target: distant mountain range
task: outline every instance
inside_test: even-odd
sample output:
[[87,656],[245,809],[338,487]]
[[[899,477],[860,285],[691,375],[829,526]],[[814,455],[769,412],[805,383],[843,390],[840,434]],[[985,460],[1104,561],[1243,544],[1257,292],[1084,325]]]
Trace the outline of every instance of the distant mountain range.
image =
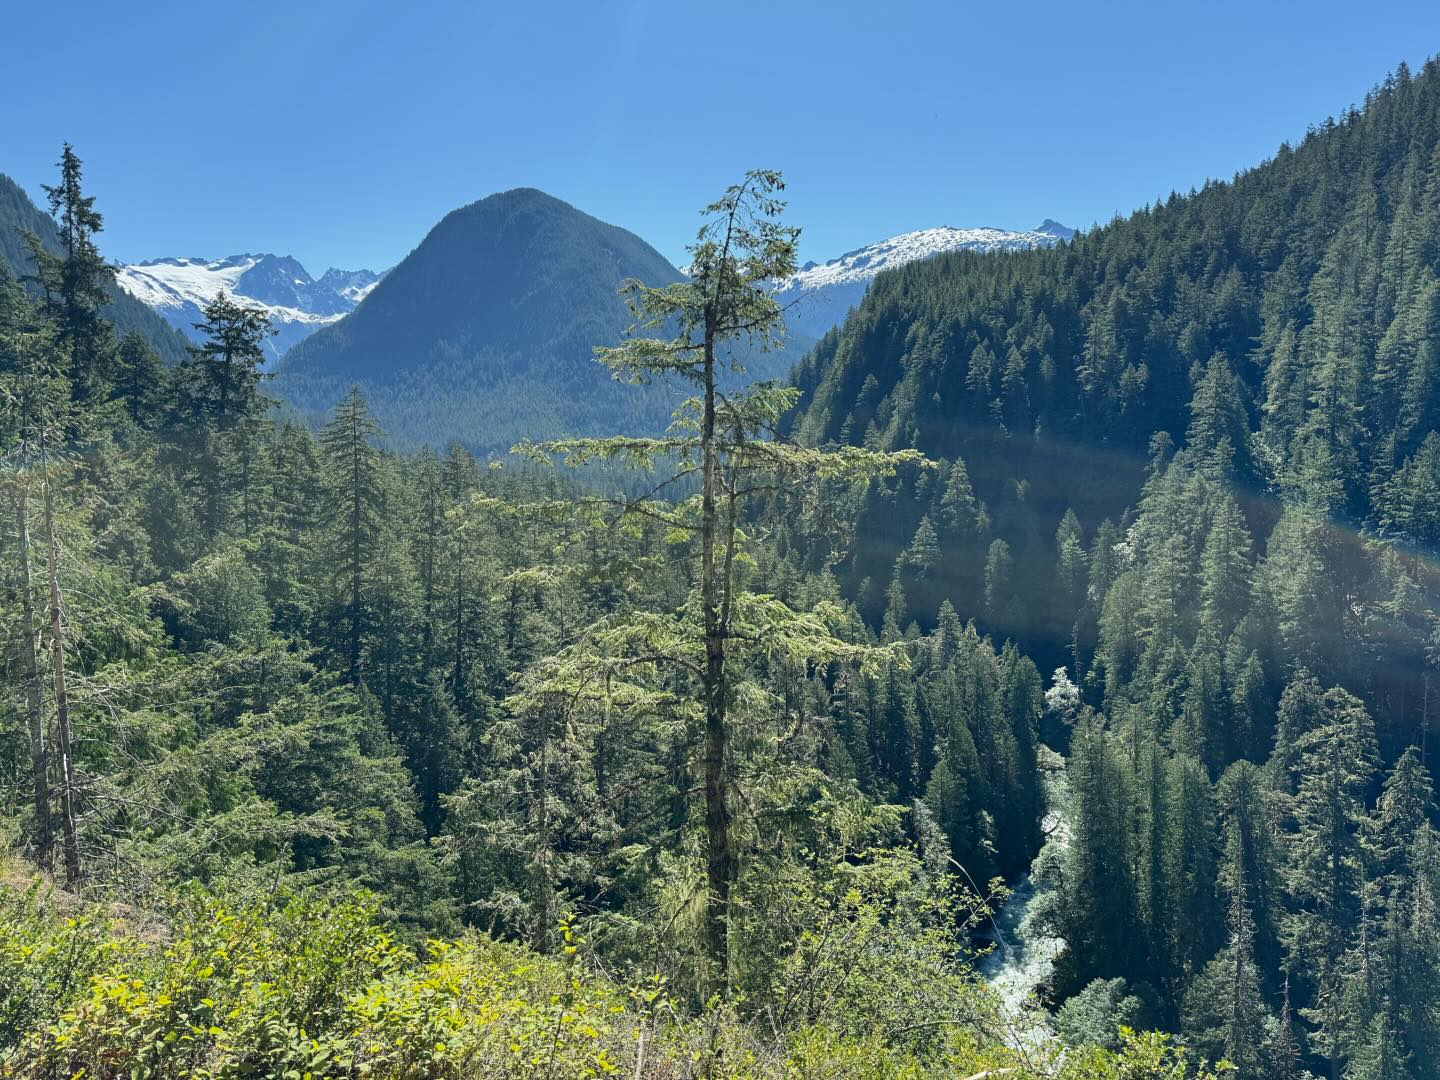
[[[276,365],[273,389],[301,412],[319,421],[353,382],[361,386],[386,429],[401,444],[462,442],[480,451],[502,450],[522,438],[604,434],[627,430],[658,431],[667,423],[678,396],[674,386],[619,386],[593,359],[593,347],[617,342],[632,320],[615,291],[626,277],[657,285],[680,279],[682,273],[642,239],[535,189],[515,189],[479,201],[447,215],[409,256],[372,289],[364,304],[301,341]],[[1005,251],[1052,246],[1074,232],[1049,220],[1033,231],[938,228],[909,233],[867,246],[820,265],[811,263],[779,287],[789,329],[784,351],[741,356],[748,378],[784,378],[816,340],[842,321],[880,271],[952,251]]]
[[817,339],[842,322],[848,310],[860,302],[874,277],[881,271],[952,251],[998,252],[1050,246],[1073,237],[1076,231],[1048,219],[1030,231],[1011,231],[992,228],[957,228],[946,226],[905,233],[843,254],[822,264],[811,262],[782,284],[777,296],[787,307],[787,324]]
[[[265,345],[272,363],[312,334],[349,314],[378,284],[384,272],[330,269],[315,280],[294,257],[269,254],[242,254],[216,260],[197,258],[163,258],[119,267],[116,280],[127,293],[146,304],[172,326],[193,340],[201,308],[222,289],[267,311],[275,332]],[[842,322],[848,310],[858,304],[876,273],[949,251],[997,252],[1049,246],[1073,236],[1075,231],[1048,219],[1034,230],[939,227],[906,233],[853,250],[824,263],[809,262],[795,275],[781,284],[778,296],[787,306],[787,324],[797,340],[818,338]]]
[[201,309],[221,290],[268,313],[275,334],[266,340],[266,353],[272,362],[312,333],[349,313],[375,286],[383,275],[369,270],[329,270],[315,280],[294,257],[269,254],[243,254],[212,261],[201,258],[164,258],[118,267],[117,283],[129,294],[149,306],[170,325],[195,340],[194,324],[200,319]]
[[[617,342],[632,320],[615,290],[628,277],[659,285],[682,278],[682,273],[644,240],[535,189],[517,189],[480,200],[447,215],[392,272],[329,269],[317,279],[290,255],[244,254],[218,259],[172,257],[119,266],[112,315],[119,329],[141,329],[171,364],[180,358],[206,303],[222,290],[267,312],[275,332],[265,343],[275,391],[300,414],[319,423],[353,383],[362,387],[381,421],[399,445],[464,443],[479,451],[502,450],[521,438],[662,429],[678,397],[674,387],[620,387],[593,359],[593,347]],[[790,330],[784,351],[742,357],[749,378],[785,378],[802,355],[859,304],[877,273],[948,252],[1001,252],[1054,245],[1075,232],[1048,219],[1033,231],[940,227],[902,234],[805,267],[777,287]],[[53,223],[9,180],[0,175],[0,222],[53,237]],[[24,251],[14,227],[0,230],[0,254],[24,274]]]

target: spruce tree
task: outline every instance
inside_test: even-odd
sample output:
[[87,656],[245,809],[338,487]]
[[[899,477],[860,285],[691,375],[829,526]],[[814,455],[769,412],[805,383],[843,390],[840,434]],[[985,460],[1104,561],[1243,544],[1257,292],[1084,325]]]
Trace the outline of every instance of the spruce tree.
[[1331,689],[1320,700],[1321,725],[1297,740],[1299,781],[1294,803],[1295,831],[1291,837],[1287,887],[1297,906],[1288,931],[1292,952],[1305,959],[1315,989],[1313,1005],[1303,1013],[1316,1025],[1318,1046],[1335,1071],[1343,1058],[1347,1017],[1343,1002],[1345,988],[1342,962],[1362,917],[1363,853],[1360,836],[1366,816],[1364,797],[1377,757],[1373,723],[1360,702],[1343,690]]

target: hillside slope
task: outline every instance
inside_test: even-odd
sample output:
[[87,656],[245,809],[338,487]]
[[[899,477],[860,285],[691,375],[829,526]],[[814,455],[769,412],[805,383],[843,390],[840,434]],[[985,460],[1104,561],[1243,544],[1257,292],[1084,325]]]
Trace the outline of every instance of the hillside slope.
[[844,321],[848,311],[861,301],[869,285],[880,272],[951,251],[1004,252],[1054,246],[1057,242],[1070,239],[1076,232],[1047,218],[1038,228],[1021,232],[990,228],[957,228],[945,226],[906,233],[856,249],[821,264],[808,263],[782,284],[777,297],[786,307],[787,325],[817,339]]
[[[1425,468],[1421,447],[1440,421],[1440,70],[1433,61],[1416,77],[1403,68],[1357,108],[1229,182],[1210,182],[1052,249],[988,255],[945,254],[880,275],[843,328],[825,338],[796,374],[806,396],[795,428],[803,440],[917,448],[934,457],[966,462],[969,482],[1018,561],[1016,580],[1026,578],[1026,557],[1043,583],[1053,574],[1051,538],[1064,512],[1073,508],[1087,530],[1133,505],[1147,476],[1179,447],[1215,459],[1241,490],[1306,502],[1348,519],[1434,544],[1440,531],[1406,505],[1394,478]],[[914,538],[924,516],[940,522],[943,484],[889,493],[860,524],[869,542],[853,579],[870,578],[872,615],[897,556]],[[1029,627],[1030,635],[1068,637],[1068,626]],[[981,601],[971,594],[960,613],[976,612]]]
[[[324,414],[354,382],[366,393],[380,422],[400,445],[464,443],[480,451],[502,450],[522,438],[662,429],[676,398],[673,387],[640,392],[616,383],[593,358],[593,346],[616,343],[632,320],[616,290],[627,277],[658,285],[679,279],[680,272],[640,238],[534,189],[516,189],[484,199],[448,214],[407,258],[385,277],[355,312],[297,345],[279,363],[273,389],[303,413]],[[783,375],[790,359],[775,354],[756,366],[756,375]]]
[[[9,177],[0,172],[0,258],[18,279],[33,272],[33,261],[21,233],[32,232],[52,251],[59,251],[58,235],[53,220],[31,200],[22,188]],[[105,313],[114,326],[117,338],[135,331],[147,340],[164,362],[173,366],[186,356],[186,341],[148,307],[113,284],[109,289],[112,300]]]

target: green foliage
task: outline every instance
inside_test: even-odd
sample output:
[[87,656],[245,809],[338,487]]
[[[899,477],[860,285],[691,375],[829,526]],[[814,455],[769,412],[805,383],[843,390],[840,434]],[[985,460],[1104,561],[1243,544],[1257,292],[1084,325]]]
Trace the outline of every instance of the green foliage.
[[[943,258],[881,277],[848,325],[822,342],[793,387],[721,376],[783,342],[769,281],[793,265],[795,232],[779,223],[779,176],[754,172],[712,206],[684,280],[613,232],[525,191],[463,211],[378,288],[359,315],[428,294],[445,346],[420,356],[465,413],[492,419],[517,387],[545,407],[525,416],[517,467],[482,468],[465,448],[397,455],[358,388],[318,436],[266,416],[258,371],[260,322],[222,299],[206,312],[208,340],[177,372],[106,324],[95,210],[68,150],[55,199],[63,245],[42,256],[40,304],[0,279],[0,445],[8,457],[2,587],[48,617],[52,568],[58,621],[26,627],[21,603],[1,606],[0,831],[44,867],[47,806],[67,804],[79,860],[72,891],[0,891],[0,1032],[15,1075],[233,1075],[1190,1076],[1223,1055],[1241,1076],[1434,1077],[1439,1059],[1440,855],[1428,754],[1437,595],[1427,491],[1436,484],[1434,179],[1440,73],[1399,74],[1357,111],[1253,172],[1114,223],[1051,253]],[[1021,1059],[971,960],[976,929],[1047,839],[1031,921],[1065,939],[1044,995],[1064,1041]],[[548,268],[457,300],[451,269],[472,233]],[[360,365],[376,411],[406,443],[439,382],[402,394],[391,366],[402,350]],[[694,387],[663,430],[650,388],[630,407],[595,390],[591,345],[618,377]],[[315,401],[333,391],[344,323],[313,338]],[[534,466],[557,459],[592,470],[584,492]],[[520,311],[526,335],[482,340],[481,323]],[[589,439],[587,425],[635,420],[636,434]],[[68,675],[66,755],[51,743]],[[620,277],[640,335],[621,339]],[[412,343],[415,327],[398,318],[376,340]],[[286,378],[306,393],[298,352]]]
[[[61,242],[55,221],[38,208],[21,187],[9,177],[0,172],[0,262],[15,279],[23,280],[36,272],[32,251],[23,238],[26,233],[38,236],[45,251],[58,254]],[[117,336],[122,338],[134,334],[144,341],[166,365],[175,366],[186,356],[186,341],[146,305],[112,284],[106,288],[107,301],[103,316],[114,325]]]
[[1128,1038],[1119,1053],[1091,1052],[1066,1062],[1058,1074],[1038,1072],[965,1030],[937,1024],[920,1041],[887,1028],[874,996],[853,997],[836,1017],[875,1034],[855,1034],[821,1022],[799,1023],[765,1035],[739,1024],[731,1011],[712,1008],[693,1020],[676,1011],[661,982],[619,984],[598,974],[585,958],[586,945],[567,924],[559,927],[562,955],[552,960],[478,935],[455,941],[430,940],[416,951],[399,944],[377,919],[374,902],[280,894],[262,900],[191,890],[166,904],[163,923],[116,919],[104,924],[91,913],[63,920],[47,914],[39,892],[0,891],[0,960],[18,976],[0,983],[0,1064],[11,1077],[232,1076],[523,1077],[675,1076],[691,1070],[736,1080],[778,1080],[799,1075],[874,1080],[976,1075],[989,1068],[1020,1078],[1131,1078],[1184,1076],[1184,1058],[1155,1038]]
[[[941,623],[973,619],[977,633],[1010,638],[1055,679],[1044,733],[1069,754],[1069,833],[1044,861],[1054,887],[1041,912],[1065,943],[1049,990],[1083,1014],[1106,985],[1153,986],[1157,1025],[1179,1033],[1204,1057],[1227,1056],[1243,1076],[1435,1075],[1434,982],[1418,973],[1428,952],[1433,781],[1427,769],[1440,597],[1435,561],[1437,274],[1435,193],[1440,190],[1440,68],[1433,60],[1417,75],[1402,67],[1356,107],[1233,180],[1168,198],[1053,249],[990,257],[954,253],[879,276],[846,325],[820,343],[795,374],[802,397],[792,432],[803,445],[915,451],[952,463],[943,483],[907,470],[831,494],[853,530],[817,531],[795,498],[778,539],[795,567],[833,569],[839,590],[886,642],[942,637]],[[973,727],[937,747],[925,800],[966,860],[989,839],[972,807],[993,813],[1007,802],[981,782],[994,767]],[[904,695],[891,692],[863,711],[867,725],[884,716],[891,745],[904,745]]]
[[[362,395],[353,392],[318,438],[265,416],[258,369],[260,323],[222,298],[206,310],[207,341],[178,372],[144,386],[154,361],[134,339],[118,344],[102,323],[87,341],[103,378],[77,397],[57,343],[60,308],[41,312],[10,287],[2,293],[6,450],[68,435],[54,476],[58,582],[73,727],[77,892],[26,900],[8,927],[40,944],[7,1014],[24,1069],[184,1075],[359,1070],[388,1075],[524,1071],[555,1056],[554,1075],[599,1073],[637,1047],[635,1019],[612,1030],[609,1010],[631,999],[587,965],[665,979],[665,1062],[723,1056],[732,1075],[772,1075],[849,1060],[861,1076],[883,1041],[894,1076],[948,1061],[1003,1060],[964,939],[984,905],[950,878],[945,831],[930,823],[924,860],[909,847],[919,828],[891,799],[919,799],[943,744],[968,797],[945,817],[965,856],[978,880],[1028,859],[1042,809],[1033,772],[1040,683],[1029,663],[950,623],[937,638],[877,643],[825,573],[793,575],[774,551],[766,492],[807,487],[821,516],[827,491],[923,464],[916,455],[793,447],[772,435],[794,392],[768,383],[743,396],[717,395],[725,574],[727,769],[736,910],[730,1004],[707,1004],[705,909],[706,815],[694,781],[705,759],[706,598],[693,576],[705,514],[702,497],[594,498],[529,470],[482,470],[465,449],[400,458],[389,451]],[[55,788],[27,800],[27,696],[3,698],[4,829],[38,859],[40,816]],[[567,453],[705,469],[704,408],[684,406],[671,438],[570,443]],[[473,926],[562,957],[558,964],[479,938],[414,954],[415,941]],[[52,714],[55,630],[37,631],[39,727]],[[731,316],[775,315],[757,262]],[[0,540],[7,575],[44,553],[7,532]],[[595,939],[582,973],[560,922],[565,911]],[[47,904],[86,910],[72,932],[47,923]],[[648,1037],[659,1038],[661,998],[648,991]],[[23,639],[18,609],[4,609],[6,639]],[[341,900],[283,899],[323,884]],[[597,1033],[556,1041],[582,1015]],[[940,545],[920,537],[917,573]],[[868,736],[862,702],[883,707]]]
[[1131,992],[1123,979],[1094,980],[1079,993],[1067,1000],[1056,1014],[1055,1023],[1058,1034],[1069,1045],[1077,1048],[1090,1047],[1118,1049],[1123,1042],[1122,1029],[1134,1029],[1148,1026],[1145,1021],[1153,1015],[1152,1009],[1138,995]]

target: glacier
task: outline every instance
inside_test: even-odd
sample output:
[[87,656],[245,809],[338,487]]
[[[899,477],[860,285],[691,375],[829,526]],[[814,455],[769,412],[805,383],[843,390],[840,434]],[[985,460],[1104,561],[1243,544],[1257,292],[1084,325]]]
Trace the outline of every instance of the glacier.
[[216,260],[194,257],[162,258],[116,267],[116,281],[123,290],[147,305],[192,340],[199,340],[193,324],[200,321],[202,308],[222,289],[239,301],[261,309],[269,316],[274,333],[264,341],[267,365],[279,359],[289,348],[321,327],[342,318],[362,302],[385,275],[371,271],[328,269],[317,281],[292,257],[261,253],[236,255]]

